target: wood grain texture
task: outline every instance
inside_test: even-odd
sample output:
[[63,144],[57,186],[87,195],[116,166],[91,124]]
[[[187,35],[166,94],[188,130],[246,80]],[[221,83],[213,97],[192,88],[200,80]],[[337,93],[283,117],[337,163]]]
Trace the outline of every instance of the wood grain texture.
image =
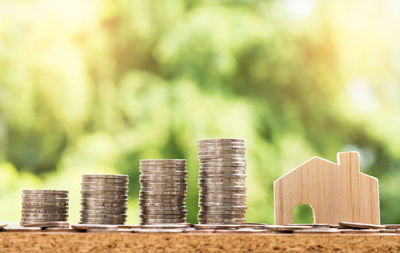
[[338,154],[338,164],[329,161],[318,157],[315,157],[274,181],[275,223],[280,225],[293,223],[293,212],[295,207],[299,204],[309,204],[313,210],[314,220],[315,223],[323,223],[336,224],[341,221],[358,222],[376,224],[380,224],[379,195],[379,188],[377,179],[360,172],[359,152],[343,152]]
[[94,234],[88,233],[11,233],[1,232],[0,237],[0,252],[119,252],[241,252],[355,252],[398,252],[400,248],[400,234],[353,235],[349,234],[337,235],[312,235],[278,234],[209,234],[205,235],[193,234],[169,234],[165,233],[149,234],[134,234],[98,233]]

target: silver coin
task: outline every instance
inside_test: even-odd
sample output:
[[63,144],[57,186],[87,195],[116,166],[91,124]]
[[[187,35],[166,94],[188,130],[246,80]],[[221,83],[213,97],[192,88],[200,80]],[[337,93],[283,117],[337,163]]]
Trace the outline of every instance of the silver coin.
[[244,180],[246,179],[234,178],[236,179],[220,178],[199,178],[199,183],[212,184],[221,184],[221,183],[229,185],[230,184],[239,184],[244,185],[246,181]]
[[[157,191],[148,191],[144,192],[142,191],[139,195],[140,198],[143,199],[181,199],[186,198],[186,194],[183,192],[179,192],[179,194],[174,194],[176,193],[170,194],[166,194],[165,192]],[[175,190],[174,192],[176,192]]]
[[68,215],[56,215],[46,216],[40,215],[26,214],[22,214],[21,217],[21,221],[24,220],[30,219],[35,221],[39,219],[50,221],[48,220],[66,220],[68,219]]
[[32,209],[26,210],[24,209],[20,212],[23,213],[33,213],[50,214],[48,215],[55,214],[68,214],[68,209],[64,210],[45,210],[35,209],[37,210]]
[[219,216],[219,215],[232,217],[236,217],[238,216],[243,218],[245,216],[246,212],[246,210],[241,210],[237,211],[231,210],[232,211],[224,210],[200,210],[198,214],[200,216],[205,216],[203,217],[212,216]]
[[141,218],[141,224],[150,224],[167,223],[185,223],[186,221],[187,220],[183,218],[179,219],[180,218],[174,219],[155,219],[145,218]]
[[81,217],[79,224],[97,224],[118,225],[122,225],[126,222],[126,218],[117,219],[101,218],[85,218]]
[[22,189],[22,194],[68,194],[69,191],[67,190],[42,190],[28,189],[24,189],[23,191]]
[[[187,191],[184,189],[180,190],[178,189],[174,189],[168,188],[170,189],[164,188],[157,189],[143,188],[142,186],[140,196],[162,196],[167,197],[165,196],[172,197],[170,196],[178,197],[182,197],[186,196],[185,192]],[[172,194],[167,194],[170,193]]]
[[201,139],[197,141],[198,144],[209,143],[233,143],[235,142],[240,143],[244,143],[244,139],[230,138],[211,138],[209,139]]
[[178,211],[187,210],[185,204],[180,205],[168,203],[144,203],[140,205],[140,209],[141,211],[158,210]]
[[123,190],[128,189],[128,185],[126,184],[116,184],[102,183],[104,184],[96,183],[90,183],[82,182],[81,186],[83,187],[81,188],[94,188],[116,190]]
[[[126,216],[122,216],[108,217],[101,216],[103,217],[97,216],[93,216],[83,215],[81,214],[80,218],[81,224],[85,221],[87,222],[83,224],[96,224],[96,223],[105,224],[104,222],[106,221],[110,223],[111,224],[118,223],[122,223],[126,221],[127,217]],[[94,221],[95,223],[93,223]]]
[[67,222],[67,220],[62,220],[64,219],[59,220],[55,219],[53,220],[39,219],[41,220],[21,220],[20,223],[21,226],[30,226],[34,224],[42,223],[57,222]]
[[23,208],[26,207],[40,208],[45,207],[66,207],[68,206],[68,202],[58,202],[54,203],[48,202],[23,202],[22,205]]
[[141,164],[139,168],[139,171],[153,172],[157,171],[164,172],[179,172],[183,173],[184,172],[188,172],[187,169],[186,164],[179,165],[169,164]]
[[40,198],[68,198],[68,194],[34,194],[26,193],[22,193],[21,196],[23,197]]
[[184,200],[170,200],[166,199],[168,200],[141,200],[140,199],[139,204],[143,204],[160,203],[167,203],[176,204],[174,205],[179,206],[185,204],[186,201]]
[[228,165],[231,167],[242,167],[247,166],[247,162],[245,157],[243,156],[230,156],[228,157],[224,157],[208,158],[204,158],[198,157],[199,166],[200,165],[206,167],[206,166],[225,167]]
[[126,219],[126,217],[116,218],[106,218],[88,217],[83,217],[81,216],[80,220],[80,224],[116,224],[120,225],[125,223]]
[[144,210],[151,207],[162,209],[169,210],[174,207],[180,210],[181,206],[185,205],[185,201],[177,202],[159,202],[141,201],[140,200],[139,205],[141,205],[143,210]]
[[246,199],[230,199],[226,198],[222,199],[212,199],[200,198],[199,201],[199,206],[203,205],[206,206],[210,203],[215,203],[221,205],[233,204],[235,205],[240,203],[242,206],[246,203]]
[[242,188],[246,186],[242,186],[245,184],[230,184],[216,183],[212,184],[200,183],[198,185],[200,189],[202,189],[203,193],[205,191],[215,191],[219,190],[224,191],[230,191],[232,188],[232,191],[246,191],[246,188]]
[[210,172],[220,170],[218,171],[222,171],[225,167],[225,170],[230,171],[239,171],[242,169],[243,172],[243,167],[247,167],[247,164],[244,162],[220,162],[206,161],[208,162],[199,161],[200,171],[205,171],[209,169]]
[[246,214],[228,214],[230,215],[224,214],[211,214],[205,215],[199,214],[198,217],[198,219],[212,220],[223,219],[244,219],[245,215]]
[[224,213],[199,213],[198,215],[198,219],[234,219],[238,219],[245,218],[246,213],[241,214],[239,213],[230,214]]
[[209,208],[213,207],[217,208],[218,207],[229,207],[233,208],[237,206],[244,206],[246,205],[246,201],[228,202],[224,202],[212,201],[214,202],[208,201],[210,202],[199,202],[198,206],[202,208],[202,207],[206,208],[209,207]]
[[199,166],[199,172],[210,173],[221,173],[225,172],[227,174],[241,173],[246,172],[247,165],[243,164],[243,163],[232,165],[228,164],[222,163],[219,165],[211,163],[200,163]]
[[242,206],[246,205],[246,201],[238,201],[226,202],[212,201],[214,202],[208,201],[210,202],[199,202],[199,207],[231,207]]
[[107,206],[83,203],[83,205],[81,202],[81,207],[88,210],[99,210],[116,211],[120,211],[127,210],[128,208],[128,207],[124,205],[112,206]]
[[214,187],[206,186],[203,185],[199,188],[202,190],[199,190],[199,194],[208,194],[212,193],[221,194],[226,194],[226,196],[229,196],[229,194],[244,194],[246,193],[246,189],[244,188],[240,189],[242,188],[226,187],[222,187],[212,186]]
[[100,218],[105,218],[118,219],[123,217],[127,217],[127,214],[111,214],[99,213],[95,213],[81,212],[81,217],[87,218],[85,217]]
[[155,178],[141,177],[139,180],[139,182],[143,185],[147,184],[150,185],[171,186],[175,185],[180,186],[187,186],[187,182],[186,179],[181,179],[177,178],[172,180],[171,179],[159,178]]
[[117,202],[99,202],[101,203],[95,202],[82,202],[81,200],[81,206],[87,208],[96,208],[94,207],[103,208],[109,208],[107,207],[114,208],[118,208],[127,207],[127,202],[123,203]]
[[99,178],[104,179],[102,178],[113,179],[128,179],[129,177],[129,175],[119,174],[84,174],[83,173],[82,178]]
[[94,210],[88,209],[84,209],[79,212],[82,214],[94,215],[101,214],[126,214],[126,211],[128,210],[118,210],[120,211],[112,210]]
[[187,183],[177,183],[179,184],[171,183],[157,183],[145,181],[146,182],[141,182],[141,187],[146,187],[165,188],[175,188],[184,189],[188,187]]
[[184,206],[178,206],[174,203],[141,203],[140,206],[141,210],[148,210],[153,209],[157,210],[161,209],[172,210],[178,210],[185,209],[187,208],[183,205]]
[[23,202],[47,202],[52,203],[61,202],[59,203],[64,202],[62,203],[67,202],[70,200],[67,198],[57,198],[59,199],[52,198],[54,199],[48,198],[31,198],[23,197],[21,198]]
[[127,195],[128,191],[128,188],[123,188],[115,189],[95,187],[82,187],[81,193],[90,194],[94,194],[98,195],[102,194],[115,195]]
[[247,207],[245,206],[200,206],[200,211],[207,212],[217,211],[222,212],[222,211],[227,212],[232,212],[236,211],[237,212],[242,211],[246,211],[247,209]]
[[222,218],[218,219],[200,218],[198,220],[200,224],[240,224],[245,223],[245,219],[243,218],[224,219]]
[[42,202],[53,203],[64,202],[62,203],[68,202],[68,198],[63,199],[61,198],[56,199],[46,198],[30,198],[22,197],[22,201],[25,202]]
[[170,175],[161,174],[159,175],[140,175],[140,180],[147,180],[152,181],[150,180],[168,181],[172,181],[170,182],[177,181],[181,181],[185,182],[186,180],[186,175],[185,177]]
[[143,167],[139,167],[139,171],[145,173],[170,173],[187,174],[188,172],[186,168],[186,166],[171,166],[173,167],[154,165],[144,165]]
[[184,214],[175,215],[171,214],[157,215],[151,215],[145,214],[147,215],[141,215],[139,216],[141,220],[142,218],[145,219],[182,219],[186,218],[186,215]]
[[103,184],[120,185],[127,185],[129,184],[129,180],[123,179],[105,179],[107,178],[101,179],[97,179],[91,178],[93,179],[87,178],[89,179],[83,179],[81,183],[82,184]]
[[197,145],[198,151],[199,152],[219,151],[245,151],[246,149],[245,145],[235,144],[228,144],[224,145],[214,144],[199,144],[201,145]]
[[[199,172],[199,178],[221,178],[233,179],[237,178],[244,179],[247,177],[246,172],[247,171],[243,171],[225,170],[221,170],[217,171],[217,170],[210,169],[209,171],[201,170]],[[227,169],[230,167],[226,167]]]
[[143,215],[166,215],[166,214],[170,215],[174,215],[187,214],[187,211],[185,210],[146,210],[139,212]]
[[22,198],[22,202],[31,203],[39,202],[54,203],[67,203],[69,202],[68,199],[42,199],[44,198],[36,199],[26,198]]
[[126,203],[128,200],[128,198],[114,198],[106,196],[102,197],[91,196],[81,197],[81,202],[102,203]]
[[200,155],[200,153],[197,157],[199,161],[211,161],[219,159],[224,159],[228,160],[237,159],[241,159],[245,160],[246,159],[244,155],[236,154],[229,154],[231,155],[226,154],[222,154],[216,155],[218,154],[212,155]]
[[120,190],[114,189],[108,189],[104,190],[96,189],[82,189],[81,192],[82,194],[91,195],[112,195],[127,196],[127,189],[118,189]]
[[140,164],[186,164],[187,162],[187,160],[185,159],[141,159],[140,162]]
[[174,171],[151,171],[153,172],[147,171],[142,171],[144,170],[140,171],[140,176],[149,177],[162,177],[160,178],[167,177],[182,178],[182,179],[187,177],[188,173],[187,171],[180,171],[182,172]]
[[236,158],[245,158],[245,150],[211,150],[204,150],[200,149],[198,153],[198,157],[200,160],[200,157],[207,157],[209,156],[218,158],[221,157],[226,157],[229,159],[233,157]]
[[164,167],[175,168],[173,167],[180,168],[186,168],[186,161],[185,163],[177,162],[142,162],[141,160],[140,164],[140,168],[151,167]]
[[[160,192],[156,192],[158,193],[160,193],[156,195],[178,195],[178,196],[182,195],[182,191],[164,191]],[[150,195],[155,194],[155,192],[149,191],[140,190],[139,193],[140,194],[144,194],[144,195],[148,194]]]
[[184,194],[180,195],[169,195],[171,196],[166,195],[154,194],[153,195],[147,194],[141,194],[139,198],[139,200],[149,200],[153,201],[172,200],[182,200],[186,199],[186,196]]
[[101,199],[114,199],[123,200],[128,199],[128,195],[125,193],[111,193],[97,192],[97,193],[94,191],[84,191],[86,192],[81,192],[81,193],[82,198],[86,198]]
[[98,202],[90,201],[92,202],[85,201],[81,201],[81,206],[89,208],[96,207],[116,207],[114,208],[121,207],[126,207],[127,203],[128,202]]

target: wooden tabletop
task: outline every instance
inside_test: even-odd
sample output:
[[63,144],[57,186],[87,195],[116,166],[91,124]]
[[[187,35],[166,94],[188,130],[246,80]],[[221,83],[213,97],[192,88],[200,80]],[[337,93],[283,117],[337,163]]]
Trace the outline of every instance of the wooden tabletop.
[[133,251],[138,252],[260,252],[277,252],[281,251],[290,252],[310,251],[323,252],[394,252],[400,250],[400,234],[319,234],[308,235],[300,234],[219,234],[192,234],[180,233],[176,234],[162,233],[88,233],[66,232],[50,233],[36,232],[32,233],[22,232],[0,232],[0,252],[18,252],[22,251],[35,252],[127,252]]

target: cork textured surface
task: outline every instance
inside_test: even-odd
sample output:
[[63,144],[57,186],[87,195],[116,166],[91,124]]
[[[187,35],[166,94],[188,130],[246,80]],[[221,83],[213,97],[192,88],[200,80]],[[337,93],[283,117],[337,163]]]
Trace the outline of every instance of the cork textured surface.
[[332,235],[306,235],[284,234],[190,234],[182,233],[178,234],[158,233],[150,234],[120,233],[44,233],[38,232],[36,233],[0,233],[1,252],[104,252],[228,252],[278,252],[282,251],[289,252],[311,251],[318,252],[391,252],[400,250],[400,234],[388,234],[354,235],[350,234]]

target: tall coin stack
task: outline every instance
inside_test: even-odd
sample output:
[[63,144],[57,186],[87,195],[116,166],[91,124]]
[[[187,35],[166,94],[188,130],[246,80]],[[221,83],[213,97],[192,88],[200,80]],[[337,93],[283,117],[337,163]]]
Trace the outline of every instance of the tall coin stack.
[[20,225],[23,226],[49,222],[68,222],[68,191],[64,190],[22,190],[22,212]]
[[182,159],[149,159],[140,161],[140,180],[141,186],[139,203],[141,212],[140,219],[141,225],[186,223],[186,205],[185,205],[187,185],[186,180],[187,175],[186,166],[186,160]]
[[103,224],[120,225],[125,223],[127,217],[128,185],[129,179],[128,175],[96,175],[94,174],[90,175],[82,175],[81,208],[81,215],[80,224]]
[[198,216],[199,224],[236,224],[245,222],[246,206],[246,188],[245,184],[246,172],[246,165],[244,139],[204,139],[198,141],[198,159],[200,164],[199,175],[199,204],[200,210]]

